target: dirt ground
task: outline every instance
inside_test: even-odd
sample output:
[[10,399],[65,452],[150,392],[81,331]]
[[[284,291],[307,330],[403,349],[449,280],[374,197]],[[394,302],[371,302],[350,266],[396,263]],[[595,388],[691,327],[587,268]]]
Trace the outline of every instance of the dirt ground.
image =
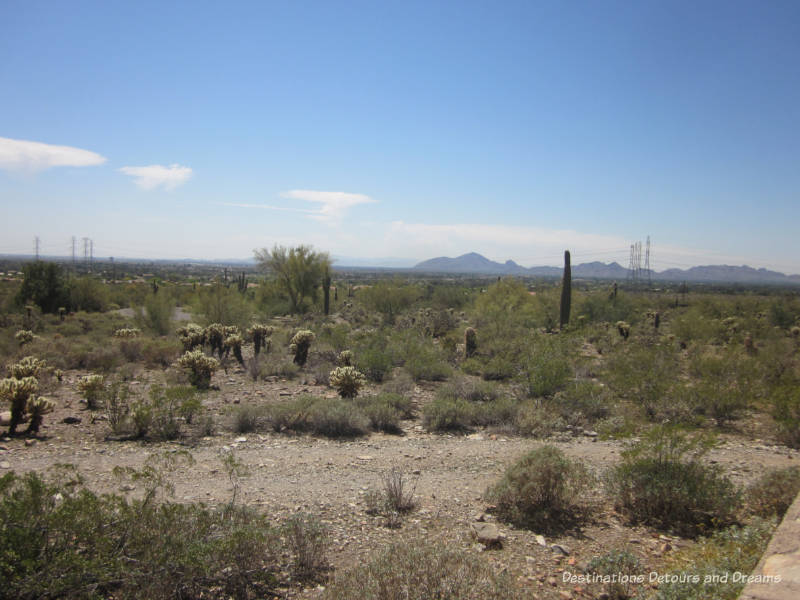
[[[176,500],[214,505],[230,502],[233,487],[219,457],[230,450],[248,468],[236,500],[264,511],[277,523],[294,512],[315,514],[330,530],[329,558],[335,570],[365,562],[386,544],[403,539],[440,539],[477,553],[515,578],[531,598],[595,598],[603,591],[599,585],[579,586],[563,582],[563,571],[577,572],[593,557],[624,546],[638,556],[645,572],[661,570],[668,553],[692,542],[641,527],[630,527],[602,498],[599,484],[586,508],[586,520],[571,531],[552,536],[519,529],[497,522],[482,494],[516,458],[545,442],[484,432],[462,435],[431,434],[422,430],[419,419],[404,421],[402,435],[373,434],[364,438],[342,441],[265,432],[240,435],[231,431],[231,409],[238,404],[279,402],[297,394],[334,395],[329,388],[279,380],[252,382],[241,369],[215,375],[214,382],[219,388],[204,395],[204,406],[218,422],[215,436],[191,436],[173,444],[107,440],[110,429],[101,412],[90,413],[74,391],[80,373],[69,371],[52,397],[58,402],[55,412],[45,417],[45,425],[39,439],[33,443],[22,438],[0,440],[0,474],[8,470],[43,472],[56,463],[74,463],[93,491],[140,494],[136,484],[114,477],[113,467],[141,467],[150,454],[184,449],[194,458],[194,465],[178,467],[171,475]],[[737,485],[746,484],[769,468],[790,466],[799,462],[799,452],[735,434],[725,434],[708,459],[721,465]],[[400,529],[388,529],[385,517],[367,514],[367,493],[382,488],[382,479],[393,467],[401,470],[414,490],[420,508],[403,518]],[[583,434],[549,441],[599,475],[616,462],[624,444],[616,441],[600,441]],[[495,523],[506,537],[501,549],[483,549],[471,536],[471,524],[480,519]],[[413,397],[419,406],[432,397],[432,384],[417,385]],[[288,596],[314,598],[321,594],[321,587],[287,590]],[[144,376],[131,387],[145,386]]]

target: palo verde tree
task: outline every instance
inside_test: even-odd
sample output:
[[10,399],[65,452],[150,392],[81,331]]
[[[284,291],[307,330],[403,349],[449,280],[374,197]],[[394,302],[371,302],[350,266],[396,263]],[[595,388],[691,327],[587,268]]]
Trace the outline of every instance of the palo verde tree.
[[44,313],[56,313],[59,307],[67,305],[69,301],[69,295],[61,267],[57,263],[40,261],[27,263],[23,268],[24,278],[17,296],[17,301],[20,305],[30,301],[37,305]]
[[282,289],[288,295],[291,313],[301,313],[306,311],[317,299],[324,273],[330,269],[331,260],[327,253],[314,251],[311,245],[301,245],[295,248],[288,248],[276,245],[272,250],[263,249],[255,251],[255,257],[261,269],[274,273]]

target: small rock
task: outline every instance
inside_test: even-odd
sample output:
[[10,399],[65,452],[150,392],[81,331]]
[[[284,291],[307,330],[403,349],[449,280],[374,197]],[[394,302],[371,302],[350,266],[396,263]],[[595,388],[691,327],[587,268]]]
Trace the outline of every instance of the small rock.
[[82,419],[78,417],[72,416],[68,416],[68,417],[63,418],[62,423],[69,424],[80,424],[82,421]]
[[24,441],[26,447],[30,447],[36,444],[38,440],[34,439],[26,439],[25,442]]
[[552,544],[551,549],[555,552],[562,554],[564,556],[569,556],[570,554],[570,550],[565,546],[558,544]]
[[595,438],[599,435],[596,431],[588,430],[583,430],[583,435],[587,437],[591,437]]
[[486,518],[486,517],[485,513],[481,512],[474,515],[473,516],[473,520],[476,522],[485,522]]
[[237,443],[243,443],[247,442],[247,438],[245,437],[239,437],[234,441]]
[[477,522],[471,524],[472,533],[479,543],[483,544],[488,548],[501,548],[505,537],[498,529],[497,526],[491,523],[484,523]]
[[547,543],[543,535],[536,534],[535,537],[536,542],[541,546],[546,547]]
[[374,459],[374,457],[369,455],[359,455],[361,456],[357,456],[357,458],[358,460],[369,461]]
[[11,464],[6,461],[2,461],[1,463],[0,461],[0,469],[9,469]]
[[562,591],[559,591],[559,597],[564,599],[567,600],[571,600],[573,597],[571,593],[567,591],[564,590],[560,590]]
[[121,492],[122,491],[132,491],[136,489],[135,485],[129,484],[125,484],[120,487]]

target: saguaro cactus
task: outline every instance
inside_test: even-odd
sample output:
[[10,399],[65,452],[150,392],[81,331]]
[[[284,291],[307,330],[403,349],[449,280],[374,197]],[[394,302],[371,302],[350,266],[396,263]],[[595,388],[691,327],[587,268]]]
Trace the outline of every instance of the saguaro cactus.
[[560,306],[560,325],[563,329],[569,322],[571,306],[571,274],[570,253],[567,249],[564,254],[564,258],[565,262],[563,275],[561,301]]
[[330,267],[326,265],[323,277],[324,308],[324,313],[326,316],[329,315],[330,307],[330,294],[331,280]]
[[467,327],[465,331],[464,337],[465,343],[465,357],[468,358],[473,357],[477,350],[477,337],[475,329],[471,327]]

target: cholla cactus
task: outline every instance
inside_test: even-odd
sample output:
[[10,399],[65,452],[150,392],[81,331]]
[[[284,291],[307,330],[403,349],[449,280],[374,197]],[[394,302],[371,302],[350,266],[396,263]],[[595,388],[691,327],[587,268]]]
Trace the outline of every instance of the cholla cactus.
[[206,356],[200,349],[187,352],[179,358],[178,363],[181,367],[188,370],[190,382],[199,389],[209,389],[211,378],[214,372],[219,367],[219,363],[215,358]]
[[254,355],[257,356],[260,352],[262,345],[266,347],[269,352],[268,340],[266,339],[271,336],[274,331],[272,327],[262,324],[253,324],[248,331],[249,336],[252,338],[254,346]]
[[42,424],[44,415],[54,410],[55,404],[52,400],[40,396],[28,398],[26,409],[30,416],[29,426],[26,433],[37,434]]
[[112,335],[118,338],[135,338],[141,334],[141,330],[137,328],[123,328],[114,331]]
[[15,333],[15,338],[21,347],[22,346],[33,341],[36,337],[32,331],[28,330],[20,330]]
[[60,383],[61,381],[62,383],[64,374],[63,370],[59,369],[55,369],[53,372],[54,375]]
[[790,330],[791,335],[795,338],[798,339],[800,338],[800,326],[793,326]]
[[98,406],[98,402],[104,390],[104,376],[94,374],[81,377],[77,383],[78,390],[86,401],[88,409],[95,410]]
[[244,367],[244,362],[242,354],[242,346],[244,342],[242,336],[238,334],[230,335],[225,339],[224,343],[226,350],[230,350],[233,352],[234,356],[241,366]]
[[205,329],[198,325],[190,323],[188,325],[181,327],[176,331],[183,345],[184,351],[190,351],[195,349],[196,347],[204,345],[206,340]]
[[752,337],[749,333],[745,335],[743,340],[743,344],[747,352],[752,354],[756,352],[756,347]]
[[330,385],[336,389],[342,398],[353,398],[357,396],[360,390],[365,385],[366,380],[363,374],[351,366],[336,367],[337,368],[330,372],[329,379]]
[[11,417],[8,434],[10,436],[15,434],[17,425],[22,422],[24,418],[25,409],[29,398],[38,391],[38,381],[33,377],[25,377],[21,379],[9,378],[0,380],[0,398],[11,404]]
[[46,361],[31,356],[27,356],[10,367],[10,372],[13,378],[18,379],[22,379],[28,377],[38,377],[40,370],[46,367]]
[[352,366],[352,352],[349,350],[345,350],[340,352],[338,356],[338,361],[339,365],[343,367]]
[[475,329],[471,327],[467,327],[465,331],[464,337],[465,343],[465,357],[468,358],[473,357],[477,350],[477,337]]
[[626,340],[628,339],[630,332],[630,326],[627,322],[623,321],[618,321],[616,324],[617,329],[622,338]]
[[304,366],[307,360],[310,347],[315,338],[315,334],[309,330],[299,330],[293,337],[290,342],[290,349],[294,354],[293,362],[299,366]]
[[225,326],[218,323],[214,323],[205,328],[205,339],[210,347],[212,356],[216,352],[221,358],[224,351],[224,342],[226,335]]

